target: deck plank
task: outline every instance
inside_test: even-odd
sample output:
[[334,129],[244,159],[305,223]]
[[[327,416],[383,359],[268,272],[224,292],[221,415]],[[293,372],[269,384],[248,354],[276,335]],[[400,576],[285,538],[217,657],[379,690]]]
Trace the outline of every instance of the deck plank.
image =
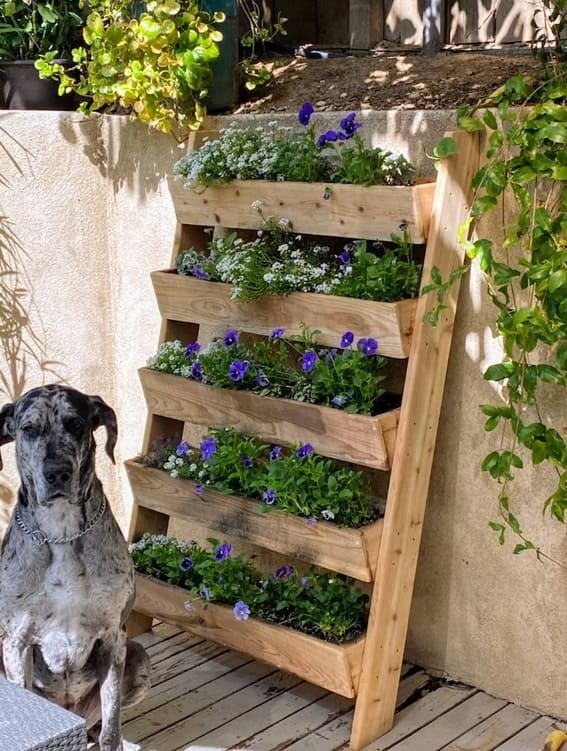
[[146,649],[165,640],[170,638],[176,634],[181,633],[179,629],[166,623],[158,623],[153,626],[152,629],[136,636],[135,639],[137,641]]
[[537,718],[537,714],[531,711],[515,705],[510,704],[505,707],[443,748],[443,751],[476,751],[481,748],[485,751],[494,751],[498,746],[512,737]]
[[151,680],[153,685],[158,685],[158,684],[184,672],[203,662],[219,655],[226,651],[226,648],[207,641],[200,641],[198,643],[182,653],[167,658],[157,663],[152,670]]
[[152,665],[153,666],[163,659],[180,653],[204,640],[202,638],[186,632],[181,631],[164,640],[146,647],[146,650],[151,659]]
[[531,724],[501,745],[497,746],[497,751],[539,751],[543,749],[546,737],[556,727],[567,731],[567,726],[563,724],[558,723],[550,717],[542,716],[537,719]]

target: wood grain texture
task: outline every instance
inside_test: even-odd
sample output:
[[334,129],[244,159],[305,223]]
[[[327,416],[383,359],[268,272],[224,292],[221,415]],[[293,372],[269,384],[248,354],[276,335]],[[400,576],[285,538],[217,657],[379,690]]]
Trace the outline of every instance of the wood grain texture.
[[[375,587],[371,603],[368,635],[350,745],[355,751],[386,732],[392,726],[399,673],[403,656],[422,529],[458,295],[459,285],[455,284],[449,290],[444,311],[437,326],[418,325],[413,334],[387,502],[383,533],[376,570],[381,586]],[[459,151],[457,155],[441,161],[434,201],[431,228],[426,253],[423,276],[425,284],[429,281],[432,267],[437,265],[444,280],[462,261],[465,254],[457,242],[457,233],[467,215],[471,198],[471,181],[480,161],[478,136],[455,133]],[[435,303],[432,294],[419,298],[415,321],[421,321],[424,315]]]
[[[390,241],[391,233],[399,233],[399,225],[403,222],[407,223],[413,243],[423,243],[427,238],[431,202],[434,191],[434,182],[413,186],[369,186],[315,183],[273,182],[260,180],[252,181],[234,181],[225,185],[211,186],[199,192],[184,188],[181,182],[170,178],[169,186],[179,224],[248,229],[261,228],[268,217],[290,219],[293,231],[321,235]],[[262,214],[252,207],[252,202],[262,201]],[[331,193],[327,201],[323,197],[327,189]]]
[[266,513],[259,510],[260,502],[225,494],[208,487],[200,496],[195,491],[195,483],[187,480],[171,478],[165,471],[146,467],[134,461],[129,461],[125,464],[136,504],[140,507],[159,510],[173,516],[195,522],[234,538],[279,552],[285,555],[366,581],[373,580],[369,560],[375,560],[381,534],[382,519],[359,529],[346,528],[324,521],[309,526],[305,518],[276,510]]
[[194,611],[188,612],[184,604],[193,597],[186,590],[137,574],[136,579],[136,610],[147,615],[152,615],[212,641],[251,655],[258,659],[295,674],[315,684],[346,697],[354,697],[356,689],[353,677],[353,666],[359,666],[362,655],[364,638],[345,645],[332,644],[285,627],[269,624],[251,617],[246,621],[237,621],[230,607],[210,603],[205,607],[198,596],[193,602]]
[[276,327],[283,327],[287,336],[296,336],[302,334],[301,321],[310,329],[319,331],[317,343],[337,348],[344,331],[353,331],[356,337],[375,337],[379,342],[379,353],[385,357],[406,358],[409,352],[411,333],[417,300],[413,300],[385,303],[328,295],[309,293],[295,293],[285,296],[268,295],[255,302],[241,302],[231,299],[231,285],[204,281],[165,270],[153,272],[151,276],[162,318],[187,322],[197,320],[206,325],[231,327],[251,333],[267,335]]
[[226,389],[217,389],[177,376],[142,368],[139,373],[149,413],[183,421],[209,428],[233,427],[238,431],[251,434],[263,440],[285,444],[312,443],[315,453],[377,469],[388,469],[391,459],[396,430],[400,410],[395,410],[373,417],[348,414],[336,409],[260,395],[250,392]]

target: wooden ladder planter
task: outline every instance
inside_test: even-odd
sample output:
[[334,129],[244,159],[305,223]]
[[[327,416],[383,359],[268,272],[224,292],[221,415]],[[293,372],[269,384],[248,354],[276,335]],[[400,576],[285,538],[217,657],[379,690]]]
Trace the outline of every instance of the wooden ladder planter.
[[196,494],[194,481],[172,478],[164,471],[147,467],[135,461],[127,461],[126,467],[130,482],[135,492],[135,501],[139,506],[167,513],[174,517],[192,521],[225,535],[262,547],[271,549],[293,558],[298,558],[312,564],[348,575],[356,579],[369,582],[373,580],[372,566],[375,562],[383,525],[382,518],[360,528],[346,528],[322,520],[309,527],[307,519],[274,509],[264,513],[260,508],[260,502],[224,493],[206,487],[200,495]]
[[[354,697],[359,679],[365,637],[340,645],[305,634],[284,626],[273,624],[251,617],[245,621],[237,621],[230,607],[213,603],[204,603],[198,598],[192,599],[191,593],[180,587],[165,583],[144,575],[136,574],[136,607],[139,612],[155,617],[210,640],[245,653],[282,669],[296,674],[308,681],[346,697]],[[188,611],[185,605],[189,600],[193,609]]]
[[[226,285],[179,277],[170,270],[152,274],[163,320],[160,342],[175,338],[197,339],[199,322],[214,326],[230,325],[262,336],[280,325],[293,335],[302,319],[323,332],[321,342],[333,347],[346,329],[381,339],[381,353],[393,358],[408,357],[401,408],[375,417],[353,416],[337,410],[242,391],[219,389],[143,368],[140,372],[149,414],[143,449],[147,453],[153,439],[169,431],[180,440],[185,422],[204,427],[231,427],[275,443],[309,442],[321,454],[390,473],[384,519],[356,531],[320,522],[310,528],[304,520],[281,513],[259,514],[250,500],[221,494],[208,488],[200,498],[190,483],[129,462],[127,466],[135,501],[129,539],[136,540],[145,532],[167,534],[170,515],[195,520],[227,534],[374,583],[366,635],[355,643],[338,646],[252,618],[245,622],[236,621],[230,609],[215,604],[188,614],[183,608],[188,592],[138,576],[138,593],[130,630],[134,633],[149,628],[154,616],[284,668],[328,689],[356,699],[350,747],[357,751],[392,727],[403,654],[459,288],[458,282],[449,289],[437,327],[422,324],[423,316],[436,304],[431,295],[414,302],[384,304],[302,293],[283,298],[268,297],[250,305],[234,302]],[[435,266],[445,280],[465,257],[456,237],[470,207],[472,178],[479,164],[479,135],[454,134],[460,153],[440,161],[436,183],[406,188],[314,185],[239,181],[195,194],[173,181],[169,183],[178,221],[172,259],[194,242],[203,246],[203,225],[229,229],[257,229],[263,220],[251,203],[262,200],[262,217],[289,218],[294,231],[340,237],[388,240],[403,221],[409,225],[413,242],[427,241],[422,281],[427,283]]]

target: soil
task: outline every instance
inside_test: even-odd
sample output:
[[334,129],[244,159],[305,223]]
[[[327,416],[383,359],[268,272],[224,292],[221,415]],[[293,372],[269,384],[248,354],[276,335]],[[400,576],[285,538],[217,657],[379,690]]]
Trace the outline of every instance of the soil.
[[233,110],[234,114],[251,113],[296,112],[304,101],[312,101],[317,111],[408,109],[451,109],[465,103],[475,103],[491,93],[510,77],[521,72],[529,73],[536,70],[540,65],[527,50],[472,52],[445,51],[431,56],[423,56],[417,51],[380,49],[364,55],[344,55],[320,59],[297,57],[281,58],[265,62],[273,70],[273,81],[262,91],[252,93],[249,99]]

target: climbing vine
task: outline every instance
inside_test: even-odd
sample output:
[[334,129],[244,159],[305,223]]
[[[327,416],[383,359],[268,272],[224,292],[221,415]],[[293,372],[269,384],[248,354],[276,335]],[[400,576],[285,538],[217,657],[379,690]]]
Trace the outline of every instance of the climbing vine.
[[[550,467],[556,479],[552,492],[541,499],[544,513],[564,524],[567,510],[567,447],[566,442],[567,326],[567,67],[558,58],[544,64],[540,78],[531,81],[522,75],[512,77],[487,100],[474,107],[466,105],[458,109],[458,127],[470,132],[484,131],[487,145],[485,162],[473,179],[475,194],[469,216],[459,235],[468,256],[478,264],[486,280],[488,295],[496,310],[496,329],[503,342],[503,360],[486,368],[483,378],[495,384],[499,395],[498,403],[480,405],[487,431],[497,436],[491,451],[483,458],[482,469],[498,482],[498,519],[489,523],[503,545],[509,532],[516,538],[514,553],[532,549],[540,559],[550,557],[524,533],[520,519],[512,509],[511,488],[515,475],[527,464]],[[422,292],[436,292],[438,305],[427,318],[434,324],[439,316],[447,288],[468,269],[465,265],[444,281],[437,268],[432,271],[432,280]],[[500,242],[481,235],[480,219],[490,214],[497,217],[505,238]],[[439,156],[455,153],[456,144],[444,138]],[[554,409],[544,409],[542,395],[550,388]],[[506,210],[509,196],[513,199],[513,211]],[[474,227],[477,239],[466,240]]]

